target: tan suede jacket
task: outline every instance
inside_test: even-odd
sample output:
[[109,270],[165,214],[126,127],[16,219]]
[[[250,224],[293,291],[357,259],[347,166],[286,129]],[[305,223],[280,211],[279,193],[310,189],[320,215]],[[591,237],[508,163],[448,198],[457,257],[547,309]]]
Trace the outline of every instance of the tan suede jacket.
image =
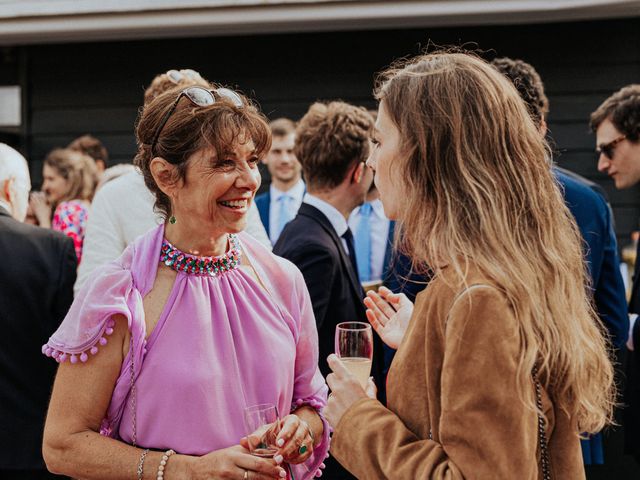
[[[477,271],[469,276],[466,286],[453,284],[451,269],[445,269],[418,297],[410,326],[390,368],[387,386],[388,408],[372,398],[360,400],[347,410],[334,432],[330,453],[360,480],[473,479],[542,480],[536,413],[528,410],[517,395],[516,378],[519,343],[516,322],[505,296]],[[543,391],[543,407],[548,423],[546,430],[553,480],[585,479],[578,433],[574,423],[562,411],[554,408],[547,394]],[[532,379],[531,396],[535,393]]]

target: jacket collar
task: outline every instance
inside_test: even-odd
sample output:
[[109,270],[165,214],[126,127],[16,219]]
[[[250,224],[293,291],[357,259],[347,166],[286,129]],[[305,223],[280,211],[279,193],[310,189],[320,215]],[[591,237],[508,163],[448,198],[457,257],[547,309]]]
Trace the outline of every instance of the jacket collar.
[[361,301],[364,297],[364,292],[358,278],[357,274],[354,270],[350,259],[344,249],[341,239],[336,232],[332,224],[323,212],[314,206],[303,202],[298,213],[299,214],[313,219],[328,233],[339,252],[342,263],[347,272],[353,292]]

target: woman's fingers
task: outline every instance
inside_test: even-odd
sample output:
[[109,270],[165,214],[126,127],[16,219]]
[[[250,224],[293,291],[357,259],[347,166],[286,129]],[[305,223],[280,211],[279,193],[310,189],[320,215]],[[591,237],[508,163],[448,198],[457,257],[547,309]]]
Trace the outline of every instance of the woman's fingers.
[[372,299],[376,307],[388,318],[394,317],[396,310],[387,300],[376,293],[370,292],[372,294],[368,297]]
[[262,458],[245,453],[239,453],[235,460],[235,464],[241,471],[241,475],[238,479],[242,479],[245,471],[250,472],[248,476],[251,480],[278,479],[286,477],[286,472],[283,468],[276,464],[273,459]]
[[378,321],[384,326],[386,325],[390,318],[390,317],[383,312],[379,307],[377,303],[370,297],[365,297],[364,302],[365,306],[373,313]]
[[366,312],[366,316],[368,320],[376,332],[380,335],[382,335],[382,331],[384,330],[384,326],[378,319],[372,310],[367,309]]

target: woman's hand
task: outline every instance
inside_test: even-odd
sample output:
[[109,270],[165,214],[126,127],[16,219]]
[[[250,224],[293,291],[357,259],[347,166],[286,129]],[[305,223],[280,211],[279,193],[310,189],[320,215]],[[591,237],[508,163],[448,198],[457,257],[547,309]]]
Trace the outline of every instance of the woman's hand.
[[286,477],[286,471],[276,463],[274,459],[263,458],[251,455],[247,449],[240,445],[215,451],[196,459],[192,468],[191,478],[202,480],[226,479],[231,480],[264,480],[281,479]]
[[298,464],[307,460],[313,452],[314,444],[313,434],[307,422],[303,420],[295,414],[289,414],[281,420],[281,428],[276,441],[279,448],[277,455],[281,455],[285,462],[293,464]]
[[29,203],[34,214],[40,226],[46,228],[50,228],[51,224],[51,218],[52,210],[46,199],[46,195],[42,192],[32,192],[29,199]]
[[366,314],[369,321],[384,342],[390,347],[394,349],[398,348],[405,334],[410,322],[414,307],[413,303],[403,294],[395,294],[385,287],[380,287],[378,292],[369,291],[366,298],[364,299],[364,303],[367,308]]
[[346,410],[357,401],[367,397],[375,399],[377,390],[372,378],[369,378],[369,382],[365,391],[355,376],[351,374],[336,355],[332,354],[327,359],[329,366],[333,372],[327,376],[327,383],[331,390],[327,405],[323,412],[324,416],[335,429]]

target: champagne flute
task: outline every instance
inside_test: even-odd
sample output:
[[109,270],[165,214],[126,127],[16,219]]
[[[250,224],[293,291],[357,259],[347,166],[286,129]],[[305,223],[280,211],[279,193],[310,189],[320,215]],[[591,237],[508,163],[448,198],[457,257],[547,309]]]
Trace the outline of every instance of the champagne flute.
[[280,421],[278,411],[275,405],[266,403],[251,406],[244,408],[244,419],[247,435],[247,439],[250,453],[256,456],[268,458],[272,458],[278,450],[276,442],[280,429]]
[[337,325],[335,336],[335,351],[345,367],[357,378],[362,387],[366,389],[368,379],[371,371],[373,348],[373,335],[371,325],[363,322],[342,322]]

